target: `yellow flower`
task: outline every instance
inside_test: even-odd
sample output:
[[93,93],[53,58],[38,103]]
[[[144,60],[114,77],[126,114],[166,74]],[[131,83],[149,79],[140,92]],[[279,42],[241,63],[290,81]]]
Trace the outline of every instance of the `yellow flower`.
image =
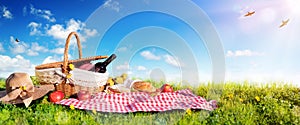
[[70,71],[71,70],[72,70],[76,67],[72,64],[69,64]]
[[97,109],[93,109],[92,111],[95,115],[97,113],[96,110]]
[[243,99],[241,98],[238,100],[241,102],[243,102]]
[[72,77],[72,74],[69,74],[65,77],[68,79]]
[[228,94],[228,98],[231,98],[229,99],[233,98],[233,94]]
[[114,81],[113,80],[110,76],[107,81],[107,82],[109,86],[113,86],[114,85]]
[[71,110],[74,110],[75,108],[74,104],[71,104],[70,107]]
[[25,91],[26,90],[26,86],[22,86],[19,88],[23,91]]
[[185,112],[189,115],[192,115],[192,112],[190,108],[189,108],[185,110],[187,111]]
[[260,98],[257,96],[255,97],[256,101],[260,101]]

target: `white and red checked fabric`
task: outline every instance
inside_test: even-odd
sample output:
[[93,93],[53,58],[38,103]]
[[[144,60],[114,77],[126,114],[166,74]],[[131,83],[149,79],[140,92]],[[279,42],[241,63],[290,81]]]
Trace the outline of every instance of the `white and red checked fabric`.
[[123,113],[143,111],[147,112],[152,111],[164,111],[176,109],[201,109],[210,111],[216,109],[216,101],[213,100],[208,102],[203,98],[199,96],[193,94],[189,89],[184,89],[186,90],[181,90],[173,92],[161,93],[159,95],[153,96],[143,92],[135,92],[115,94],[97,93],[91,100],[80,101],[74,98],[65,99],[55,104],[67,105],[66,106],[74,105],[75,108],[79,109],[90,110],[94,110],[102,112],[108,112]]

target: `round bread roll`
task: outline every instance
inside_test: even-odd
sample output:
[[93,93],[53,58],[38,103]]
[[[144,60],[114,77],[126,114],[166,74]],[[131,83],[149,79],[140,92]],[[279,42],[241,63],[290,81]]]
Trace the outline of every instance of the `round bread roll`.
[[133,83],[132,87],[134,90],[146,92],[153,92],[157,90],[152,86],[153,85],[149,82],[141,81],[137,81]]

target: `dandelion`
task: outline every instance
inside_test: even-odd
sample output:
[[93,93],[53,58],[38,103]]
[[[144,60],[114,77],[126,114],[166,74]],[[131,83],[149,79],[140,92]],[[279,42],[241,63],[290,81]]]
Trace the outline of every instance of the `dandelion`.
[[72,64],[69,64],[70,71],[71,70],[72,70],[76,67]]
[[257,96],[255,97],[256,101],[260,101],[260,98]]
[[245,101],[241,98],[238,100],[241,102]]
[[228,94],[228,98],[232,99],[233,98],[233,94]]
[[71,110],[74,110],[75,108],[74,104],[71,104],[70,107]]
[[192,112],[190,108],[189,108],[185,110],[187,111],[185,112],[189,115],[192,115]]

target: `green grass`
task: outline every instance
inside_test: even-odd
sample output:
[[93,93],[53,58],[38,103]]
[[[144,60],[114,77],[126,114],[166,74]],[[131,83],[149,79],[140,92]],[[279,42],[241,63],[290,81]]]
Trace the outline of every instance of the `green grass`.
[[[141,112],[124,114],[110,113],[100,113],[102,112],[92,113],[91,111],[79,110],[72,110],[68,107],[59,105],[55,105],[49,102],[46,95],[43,99],[36,100],[27,108],[22,105],[18,105],[0,104],[0,124],[80,124],[150,124],[198,124],[257,124],[300,124],[300,89],[291,85],[287,85],[282,83],[272,83],[265,85],[255,85],[245,82],[241,83],[231,82],[224,84],[205,84],[194,87],[179,85],[173,85],[174,90],[189,88],[197,95],[201,96],[209,100],[213,99],[218,101],[218,108],[212,112],[201,110],[192,110],[191,116],[184,111],[178,110],[163,112]],[[159,87],[165,82],[153,82],[154,86]],[[0,89],[5,89],[4,81],[0,80]]]

